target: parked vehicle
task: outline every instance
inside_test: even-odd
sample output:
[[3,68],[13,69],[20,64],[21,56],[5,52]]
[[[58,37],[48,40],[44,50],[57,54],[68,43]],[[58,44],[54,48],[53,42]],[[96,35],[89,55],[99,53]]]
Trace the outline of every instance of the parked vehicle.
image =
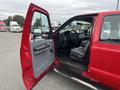
[[[48,71],[52,69],[58,73],[67,77],[71,79],[79,82],[93,89],[98,90],[98,87],[103,89],[103,87],[109,88],[111,89],[104,89],[107,90],[120,90],[120,32],[120,11],[103,12],[92,14],[79,15],[72,18],[67,21],[62,25],[53,33],[52,32],[50,27],[51,27],[49,15],[47,11],[33,4],[31,4],[28,10],[28,11],[25,22],[24,27],[22,38],[20,53],[22,70],[22,75],[24,83],[27,89],[27,90],[31,90]],[[80,24],[84,22],[87,26],[82,26],[85,24]],[[37,37],[41,37],[42,38],[37,38]],[[34,31],[35,29],[35,33],[34,35]],[[40,29],[38,29],[39,26]],[[108,25],[110,26],[105,26]],[[37,28],[37,32],[36,31]]]
[[0,21],[0,31],[3,32],[7,31],[6,26],[6,24],[4,22]]
[[10,21],[10,32],[21,32],[22,30],[18,23],[15,21]]

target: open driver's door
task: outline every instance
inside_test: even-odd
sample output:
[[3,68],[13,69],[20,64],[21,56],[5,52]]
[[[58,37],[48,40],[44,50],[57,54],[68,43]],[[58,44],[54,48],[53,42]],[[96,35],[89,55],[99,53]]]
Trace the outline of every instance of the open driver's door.
[[27,90],[31,90],[38,82],[47,72],[50,68],[54,67],[53,63],[54,61],[54,55],[53,40],[51,38],[52,32],[50,28],[51,28],[50,23],[49,15],[47,11],[33,4],[31,4],[28,10],[24,26],[22,37],[21,47],[20,52],[21,63],[22,69],[22,77],[25,85],[27,89]]

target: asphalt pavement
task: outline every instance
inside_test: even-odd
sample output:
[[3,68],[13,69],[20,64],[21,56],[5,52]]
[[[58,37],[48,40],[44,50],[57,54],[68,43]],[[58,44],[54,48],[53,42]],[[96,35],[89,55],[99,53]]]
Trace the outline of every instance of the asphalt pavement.
[[[21,33],[16,33],[4,32],[0,32],[0,90],[25,90],[25,89],[22,79],[22,74],[20,62],[20,58],[18,57],[20,57],[19,53],[20,49],[21,35]],[[60,75],[55,72],[50,72],[45,76],[44,76],[40,82],[35,86],[33,90],[90,90],[90,89],[74,81]]]

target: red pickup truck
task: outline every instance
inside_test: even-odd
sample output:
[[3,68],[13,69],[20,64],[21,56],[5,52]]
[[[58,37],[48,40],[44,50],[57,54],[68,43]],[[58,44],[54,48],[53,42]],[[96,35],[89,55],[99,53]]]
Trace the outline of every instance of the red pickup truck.
[[33,4],[31,4],[29,8],[27,13],[23,31],[21,45],[20,54],[22,70],[22,75],[24,83],[27,89],[27,90],[31,90],[38,82],[49,70],[53,70],[71,79],[79,82],[93,89],[98,90],[102,87],[109,88],[108,90],[112,89],[113,90],[120,90],[120,11],[104,12],[97,13],[91,14],[79,15],[72,18],[67,21],[62,25],[53,33],[51,29],[50,17],[49,16],[48,12],[42,8],[37,6]]

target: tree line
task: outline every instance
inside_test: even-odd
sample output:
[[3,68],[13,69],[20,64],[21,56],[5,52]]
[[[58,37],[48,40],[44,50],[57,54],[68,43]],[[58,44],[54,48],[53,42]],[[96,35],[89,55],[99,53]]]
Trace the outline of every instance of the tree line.
[[10,21],[15,21],[22,27],[23,27],[25,18],[23,16],[19,15],[15,15],[12,17],[13,16],[8,16],[8,18],[3,20],[6,24],[8,27],[10,23]]

